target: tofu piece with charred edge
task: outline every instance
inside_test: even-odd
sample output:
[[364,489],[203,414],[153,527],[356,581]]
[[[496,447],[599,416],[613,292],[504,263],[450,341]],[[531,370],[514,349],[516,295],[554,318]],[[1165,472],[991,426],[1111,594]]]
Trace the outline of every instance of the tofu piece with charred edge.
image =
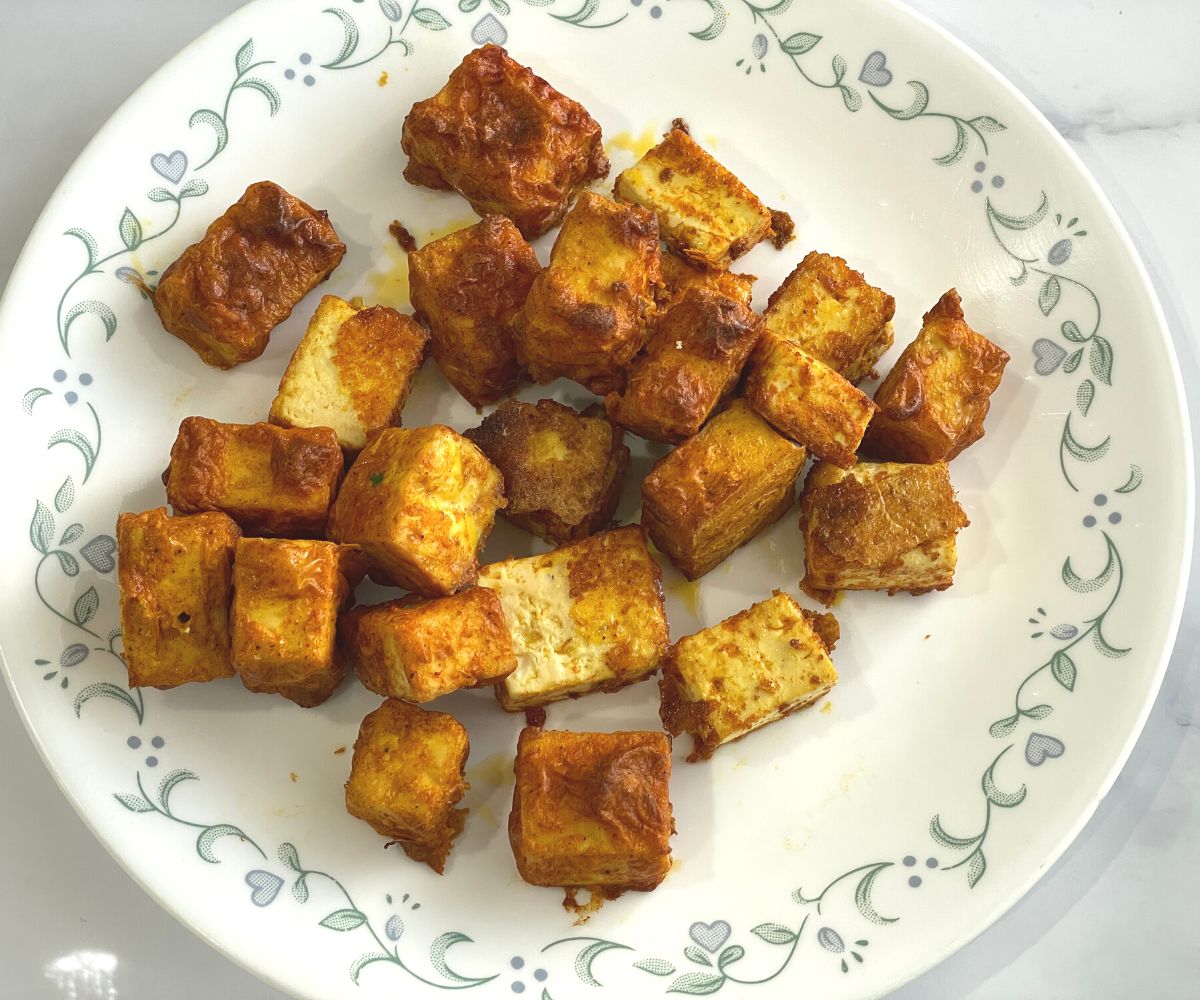
[[467,54],[437,94],[414,105],[403,123],[402,147],[409,159],[403,175],[410,183],[460,192],[479,215],[500,214],[510,217],[528,240],[540,235],[560,223],[578,187],[608,175],[609,162],[604,152],[600,126],[579,103],[567,97],[511,57],[499,46],[488,44]]
[[374,579],[428,596],[445,596],[475,582],[479,554],[492,528],[496,511],[505,505],[500,473],[473,443],[444,424],[416,428],[389,428],[380,432],[361,453],[350,468],[330,514],[327,535],[331,540],[360,546]]
[[606,527],[612,520],[630,457],[629,448],[622,443],[623,433],[596,406],[582,413],[547,398],[535,404],[511,400],[504,402],[477,427],[464,432],[503,474],[507,506],[502,513],[509,521],[556,545],[579,539]]
[[414,595],[377,605],[356,607],[342,616],[339,625],[339,643],[362,684],[377,694],[423,704],[456,690],[497,683],[514,670],[517,664],[501,604],[494,592],[482,587],[471,587],[449,597],[427,599]]
[[474,406],[481,407],[502,397],[518,385],[521,368],[515,353],[512,326],[541,267],[536,255],[509,218],[490,214],[477,224],[447,235],[409,253],[410,297],[417,317],[429,327],[432,355],[448,381]]
[[592,691],[611,691],[646,677],[656,667],[668,643],[668,631],[659,566],[650,553],[641,527],[628,526],[603,532],[540,555],[488,564],[480,570],[479,585],[495,591],[503,607],[519,666],[496,688],[498,701],[505,710],[514,712]]
[[907,346],[873,397],[879,409],[872,422],[865,441],[866,453],[872,457],[894,461],[930,463],[951,460],[984,435],[984,421],[990,406],[990,396],[998,387],[1010,355],[966,323],[957,291],[950,289],[924,317],[922,329],[915,340]]
[[261,356],[272,332],[311,289],[328,277],[346,252],[325,211],[315,209],[270,181],[251,184],[240,199],[210,225],[202,239],[188,247],[163,273],[151,300],[165,330],[191,346],[207,365],[226,369]]
[[342,448],[349,453],[361,450],[371,435],[385,427],[399,424],[402,410],[415,377],[422,364],[429,335],[415,320],[385,306],[358,307],[331,294],[322,298],[285,371],[270,410],[270,423],[285,427],[332,427]]
[[661,278],[658,230],[653,214],[635,206],[621,205],[586,190],[566,217],[552,248],[549,265],[535,278],[515,327],[516,353],[535,381],[544,383],[565,375],[600,395],[621,388],[623,370],[646,342]]
[[642,485],[642,523],[653,541],[691,581],[703,576],[736,550],[790,510],[795,500],[795,482],[807,458],[805,449],[778,433],[755,413],[744,400],[738,399],[711,420],[696,436],[657,461]]
[[970,523],[955,497],[947,464],[858,463],[847,471],[823,462],[810,469],[801,496],[801,532],[804,538],[806,574],[801,586],[815,598],[830,603],[839,590],[887,590],[890,595],[904,590],[916,594],[945,589],[953,583],[956,561],[956,534]]
[[220,509],[234,519],[247,535],[319,537],[324,535],[327,516],[342,475],[344,460],[335,432],[327,427],[285,429],[268,423],[229,424],[193,415],[182,420],[164,479],[168,501],[176,514],[188,514]]
[[449,714],[430,711],[397,699],[388,699],[363,719],[354,747],[350,776],[344,789],[347,812],[365,821],[382,836],[398,842],[409,858],[428,865],[441,875],[454,840],[462,831],[468,810],[456,807],[468,787],[463,776],[469,749],[468,731]]
[[515,766],[516,777],[508,835],[521,878],[529,884],[568,889],[587,889],[610,899],[627,890],[650,891],[662,882],[671,868],[669,837],[675,832],[668,787],[671,770],[670,739],[662,732],[587,733],[524,728],[519,736]]
[[667,308],[692,286],[699,286],[712,288],[747,307],[751,305],[754,283],[758,278],[754,275],[714,269],[691,263],[674,252],[667,251],[662,253],[660,258],[663,284],[660,294],[660,308]]
[[694,749],[688,760],[693,762],[710,757],[715,749],[812,703],[830,690],[839,678],[829,655],[840,633],[834,616],[806,611],[789,595],[776,589],[773,596],[714,625],[677,641],[665,655],[660,682],[660,714],[665,728],[674,736],[686,731],[693,736]]
[[203,682],[235,675],[230,658],[229,609],[233,555],[241,530],[227,515],[215,512],[170,518],[163,507],[139,513],[120,513],[116,531],[121,626],[129,686],[167,689],[189,682]]

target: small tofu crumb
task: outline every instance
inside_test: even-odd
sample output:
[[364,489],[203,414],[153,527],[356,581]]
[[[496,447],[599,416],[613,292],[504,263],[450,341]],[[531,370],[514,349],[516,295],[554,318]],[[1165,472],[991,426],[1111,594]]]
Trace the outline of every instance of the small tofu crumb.
[[334,755],[340,755],[345,753],[347,748],[343,745],[338,747],[333,751]]
[[677,117],[672,120],[669,131],[674,130],[679,130],[690,136],[691,134],[691,130],[687,122],[681,117]]
[[290,780],[294,783],[298,782],[298,777],[297,773],[293,771],[294,772],[289,772],[290,776]]
[[389,73],[385,70],[381,72],[381,73],[377,81],[378,86],[382,87],[387,85],[389,78]]
[[771,241],[774,247],[781,250],[788,243],[794,239],[795,224],[790,215],[782,210],[769,209],[771,218]]
[[417,246],[415,239],[403,224],[396,219],[388,227],[389,232],[405,252],[411,252],[416,250]]

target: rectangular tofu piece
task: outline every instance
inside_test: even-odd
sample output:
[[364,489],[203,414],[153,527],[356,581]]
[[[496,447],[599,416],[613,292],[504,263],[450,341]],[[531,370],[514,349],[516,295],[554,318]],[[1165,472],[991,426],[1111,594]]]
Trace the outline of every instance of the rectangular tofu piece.
[[471,587],[449,597],[427,599],[414,595],[377,605],[356,607],[342,616],[339,625],[339,643],[361,683],[376,694],[422,704],[454,691],[497,683],[514,670],[517,664],[501,604],[494,592],[482,587]]
[[167,498],[175,513],[186,514],[218,509],[233,518],[247,535],[323,537],[328,513],[342,475],[344,459],[334,431],[327,427],[290,429],[267,424],[229,424],[194,415],[183,419],[171,451],[170,464],[164,476]]
[[363,719],[355,744],[350,774],[344,789],[347,812],[365,821],[382,836],[398,842],[408,856],[442,874],[454,839],[462,832],[468,810],[456,807],[467,787],[463,775],[469,751],[468,733],[452,715],[430,711],[400,700],[388,699]]
[[669,639],[659,566],[651,556],[641,527],[629,526],[597,534],[541,555],[488,564],[479,571],[479,585],[494,590],[501,599],[519,666],[495,689],[503,709],[514,712],[596,690],[611,691],[643,678],[656,668]]
[[867,283],[861,273],[850,268],[844,259],[819,252],[810,252],[770,297],[764,319],[766,329],[782,339],[790,341],[855,385],[870,374],[875,365],[893,342],[894,297]]
[[521,879],[532,885],[567,888],[570,901],[573,889],[588,889],[608,899],[628,890],[649,891],[661,883],[671,868],[669,837],[675,832],[669,793],[671,767],[670,740],[663,732],[596,733],[556,731],[527,726],[520,734],[515,765],[516,777],[508,835]]
[[805,449],[781,435],[755,414],[744,400],[738,399],[706,425],[698,435],[657,461],[642,485],[642,523],[655,543],[690,581],[703,576],[736,550],[786,513],[795,501],[795,482],[807,458]]
[[234,675],[230,654],[229,610],[233,556],[240,531],[231,519],[220,513],[205,513],[187,517],[168,517],[164,507],[139,513],[120,513],[116,531],[121,628],[130,687],[171,688],[187,682],[203,682]]
[[623,433],[596,406],[582,413],[549,399],[539,400],[535,405],[514,400],[504,402],[477,427],[464,432],[503,474],[507,501],[504,516],[513,523],[556,545],[579,539],[605,528],[612,520],[630,457],[629,448],[622,443]]
[[364,448],[369,437],[382,428],[400,424],[401,413],[414,379],[423,362],[428,334],[415,320],[385,306],[357,307],[337,296],[324,296],[289,362],[270,408],[269,422],[284,427],[303,428],[332,427],[343,450],[354,453]]
[[474,582],[478,567],[478,556],[491,530],[496,511],[505,505],[500,473],[473,443],[444,424],[414,428],[389,428],[382,431],[362,451],[349,470],[329,517],[327,535],[331,540],[360,546],[374,580],[429,596],[446,596]]
[[438,93],[414,105],[404,121],[401,145],[409,160],[403,175],[410,183],[459,192],[480,216],[491,213],[509,216],[528,240],[540,235],[560,223],[576,191],[585,184],[608,175],[609,162],[604,152],[600,126],[580,104],[560,93],[528,68],[510,58],[503,48],[490,43],[467,54]]
[[828,692],[837,681],[837,674],[829,655],[838,636],[838,627],[833,615],[808,613],[789,595],[775,589],[772,597],[695,634],[679,639],[666,654],[660,683],[660,714],[665,727],[673,736],[685,731],[693,735],[694,749],[688,760],[693,762],[710,757],[715,749],[806,706]]
[[663,285],[660,295],[660,307],[665,309],[691,287],[700,286],[714,289],[750,308],[753,295],[753,284],[757,279],[755,275],[713,269],[692,263],[674,252],[666,251],[661,254],[661,265]]
[[984,422],[990,406],[990,396],[998,387],[1010,355],[966,323],[957,291],[950,289],[924,317],[922,329],[915,340],[907,346],[874,395],[878,409],[863,445],[871,457],[903,462],[933,463],[952,459],[984,435]]
[[165,330],[189,345],[207,365],[227,369],[262,355],[273,329],[285,319],[308,292],[327,277],[340,262],[346,250],[324,211],[315,209],[270,181],[251,184],[241,198],[209,226],[202,240],[188,247],[163,273],[151,300]]

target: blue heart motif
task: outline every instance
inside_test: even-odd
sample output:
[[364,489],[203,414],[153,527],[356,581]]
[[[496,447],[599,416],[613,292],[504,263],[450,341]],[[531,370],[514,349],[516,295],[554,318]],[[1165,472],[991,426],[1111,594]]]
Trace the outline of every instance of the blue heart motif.
[[80,553],[87,562],[97,571],[103,573],[111,572],[115,567],[114,553],[116,549],[116,540],[110,535],[103,534],[95,537],[87,543],[80,549]]
[[272,873],[262,870],[251,870],[245,877],[245,881],[252,889],[251,900],[256,906],[265,907],[274,901],[284,883],[283,879]]
[[1066,356],[1067,352],[1061,345],[1044,338],[1039,338],[1034,344],[1032,349],[1036,359],[1034,369],[1037,374],[1045,376],[1053,374]]
[[886,57],[883,52],[878,50],[871,53],[865,61],[859,76],[859,81],[870,86],[881,87],[886,86],[892,82],[893,76],[892,72],[886,68]]
[[168,154],[156,153],[151,157],[150,164],[153,170],[161,176],[176,184],[180,182],[186,171],[188,164],[188,158],[182,150],[176,150]]
[[710,953],[716,953],[731,935],[731,926],[725,920],[717,920],[710,924],[702,922],[694,922],[689,929],[689,934],[692,940]]
[[471,39],[480,45],[491,43],[498,45],[502,45],[507,41],[508,35],[507,31],[501,22],[490,13],[484,16],[474,27],[471,32]]
[[1059,758],[1065,751],[1065,744],[1055,737],[1035,732],[1029,736],[1025,750],[1025,758],[1030,765],[1036,767],[1042,765],[1047,758]]

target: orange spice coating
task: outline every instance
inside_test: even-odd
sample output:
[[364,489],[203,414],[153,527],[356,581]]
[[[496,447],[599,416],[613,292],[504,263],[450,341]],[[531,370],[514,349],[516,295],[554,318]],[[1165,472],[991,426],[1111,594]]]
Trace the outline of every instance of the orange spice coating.
[[700,286],[712,288],[748,307],[751,303],[754,283],[757,279],[755,275],[713,269],[692,263],[674,252],[666,251],[661,254],[661,266],[663,285],[660,295],[660,308],[667,308],[692,286]]

